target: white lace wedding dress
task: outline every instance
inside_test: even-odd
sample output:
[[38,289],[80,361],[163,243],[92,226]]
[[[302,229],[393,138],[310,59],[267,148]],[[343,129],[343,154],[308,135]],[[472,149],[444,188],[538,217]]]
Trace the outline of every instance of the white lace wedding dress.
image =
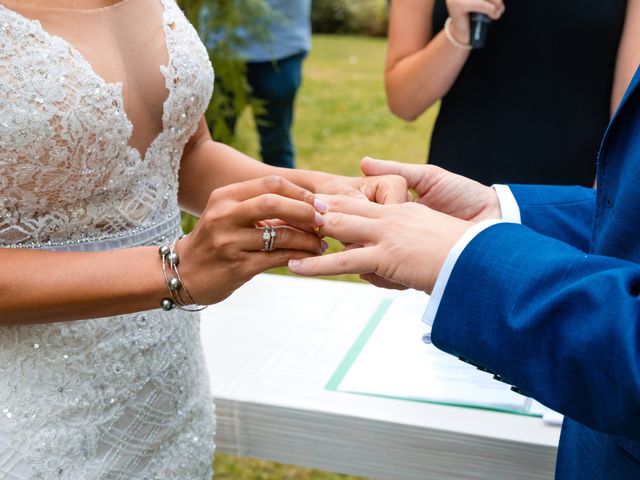
[[[16,0],[0,2],[0,247],[90,251],[166,242],[180,233],[177,197],[179,164],[184,145],[192,135],[211,97],[213,74],[208,57],[198,37],[173,0],[125,0],[110,7],[71,11],[60,8],[32,8]],[[190,313],[157,311],[84,321],[0,327],[0,479],[50,479],[208,479],[211,475],[214,424],[212,400],[199,338],[199,319]]]

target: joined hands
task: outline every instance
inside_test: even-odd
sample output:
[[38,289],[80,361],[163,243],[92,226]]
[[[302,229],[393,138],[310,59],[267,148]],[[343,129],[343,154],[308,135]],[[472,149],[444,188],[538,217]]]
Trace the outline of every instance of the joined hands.
[[442,265],[453,246],[473,224],[483,220],[501,218],[500,206],[494,189],[432,165],[417,165],[364,158],[361,165],[367,178],[389,175],[399,176],[405,179],[408,188],[415,192],[416,200],[411,194],[397,195],[394,199],[404,203],[377,204],[363,197],[339,195],[321,197],[330,209],[323,215],[324,223],[320,229],[320,234],[332,237],[348,245],[343,251],[327,255],[290,260],[289,269],[294,273],[309,276],[354,273],[376,285],[389,288],[413,288],[431,293]]

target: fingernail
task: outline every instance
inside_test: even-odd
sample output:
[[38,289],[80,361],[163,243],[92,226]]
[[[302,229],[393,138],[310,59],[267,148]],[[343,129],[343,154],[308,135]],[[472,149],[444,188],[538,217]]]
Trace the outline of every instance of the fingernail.
[[320,213],[316,212],[315,213],[315,221],[316,225],[320,226],[324,225],[325,221],[323,217]]
[[301,261],[299,260],[289,260],[288,265],[289,269],[293,271],[297,270],[301,265]]
[[316,210],[322,213],[323,213],[327,212],[329,208],[327,204],[320,200],[316,198],[314,200],[314,206]]
[[324,253],[329,247],[328,243],[326,241],[322,240],[321,241],[321,248],[322,252],[320,253]]

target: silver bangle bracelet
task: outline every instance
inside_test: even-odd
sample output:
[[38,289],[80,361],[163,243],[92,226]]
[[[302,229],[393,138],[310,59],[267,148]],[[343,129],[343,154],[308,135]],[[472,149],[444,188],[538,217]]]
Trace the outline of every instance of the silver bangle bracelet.
[[171,247],[171,252],[169,258],[169,265],[177,280],[177,282],[174,281],[174,285],[179,285],[179,287],[174,290],[182,302],[183,304],[187,303],[182,301],[180,294],[180,287],[184,290],[190,305],[197,305],[197,302],[193,298],[186,287],[180,275],[179,271],[177,267],[179,262],[179,258],[175,251],[175,247],[177,243],[183,236],[181,235],[175,239]]
[[453,35],[451,31],[451,25],[452,21],[451,17],[448,17],[445,22],[444,28],[444,32],[446,37],[452,45],[460,49],[468,50],[472,50],[472,46],[469,44],[465,44],[458,41]]
[[[179,256],[174,250],[177,241],[183,237],[179,236],[169,245],[164,245],[159,248],[159,254],[161,258],[163,276],[171,297],[164,298],[161,302],[161,308],[167,312],[175,308],[186,311],[193,312],[198,312],[205,309],[208,305],[198,305],[193,299],[183,282],[178,270]],[[182,289],[190,302],[188,303],[184,301],[181,294]]]

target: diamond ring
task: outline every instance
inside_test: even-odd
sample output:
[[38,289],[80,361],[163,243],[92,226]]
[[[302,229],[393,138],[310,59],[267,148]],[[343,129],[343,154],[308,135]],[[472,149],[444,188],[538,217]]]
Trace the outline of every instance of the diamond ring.
[[277,233],[273,226],[264,226],[263,229],[262,237],[264,249],[262,250],[267,252],[272,251],[274,247],[275,240]]

